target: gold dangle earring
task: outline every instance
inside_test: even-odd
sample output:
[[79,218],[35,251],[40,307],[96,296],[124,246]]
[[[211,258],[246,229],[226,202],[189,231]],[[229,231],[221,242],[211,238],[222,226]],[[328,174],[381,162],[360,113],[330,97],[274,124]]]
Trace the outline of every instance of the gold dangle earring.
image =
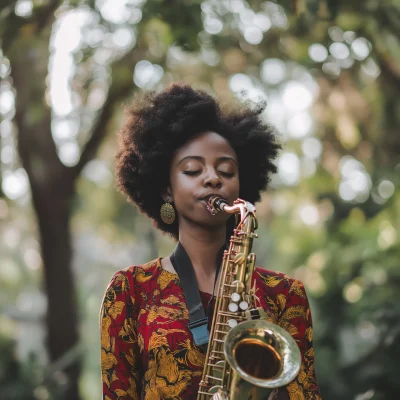
[[167,203],[162,204],[160,211],[160,215],[163,222],[169,225],[173,223],[175,220],[176,215],[175,210],[171,203],[165,202]]

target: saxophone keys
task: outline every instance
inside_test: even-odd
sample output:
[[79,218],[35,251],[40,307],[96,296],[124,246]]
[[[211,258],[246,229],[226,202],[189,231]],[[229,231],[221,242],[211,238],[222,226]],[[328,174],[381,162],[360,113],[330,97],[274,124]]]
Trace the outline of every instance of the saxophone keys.
[[237,320],[233,319],[229,319],[227,322],[227,324],[228,324],[230,328],[234,328],[238,324]]
[[220,388],[219,389],[211,398],[211,400],[229,400],[229,398],[228,394],[225,389]]
[[209,394],[212,395],[211,400],[229,400],[229,398],[227,392],[220,386],[214,386],[209,390]]
[[241,301],[243,302],[240,302],[239,306],[241,310],[245,311],[246,310],[249,308],[249,304],[245,301]]
[[231,286],[234,291],[235,292],[239,294],[243,292],[245,288],[245,286],[243,282],[239,280],[236,280],[232,282]]
[[239,293],[235,292],[231,295],[231,300],[236,303],[237,302],[241,299],[241,295]]
[[236,303],[229,303],[228,307],[229,311],[233,312],[234,313],[238,311],[239,307]]
[[246,256],[242,253],[237,253],[234,258],[234,264],[238,264],[239,265],[243,264],[246,260]]
[[[224,369],[225,367],[225,360],[220,360],[213,365],[209,364],[212,368],[212,375],[207,377],[209,380],[220,381],[222,381]],[[211,390],[212,390],[211,388],[210,392],[211,394]]]

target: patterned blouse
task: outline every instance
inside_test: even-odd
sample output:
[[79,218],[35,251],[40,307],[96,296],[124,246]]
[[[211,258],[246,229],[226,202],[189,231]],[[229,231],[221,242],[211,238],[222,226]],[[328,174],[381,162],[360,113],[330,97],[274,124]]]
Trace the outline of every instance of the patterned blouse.
[[[196,400],[199,383],[202,375],[205,353],[194,344],[191,332],[188,328],[188,313],[183,292],[178,275],[164,270],[161,265],[161,257],[143,265],[130,267],[114,274],[106,291],[101,310],[101,361],[103,392],[103,400],[159,400],[163,399],[186,400]],[[310,309],[305,290],[301,282],[281,273],[256,268],[253,277],[256,284],[257,294],[264,309],[269,311],[269,320],[279,325],[289,332],[296,341],[301,351],[302,359],[301,369],[296,379],[279,391],[279,399],[302,400],[321,400],[314,368],[314,351],[312,343],[312,323]],[[211,295],[207,293],[199,292],[205,309],[208,305]]]

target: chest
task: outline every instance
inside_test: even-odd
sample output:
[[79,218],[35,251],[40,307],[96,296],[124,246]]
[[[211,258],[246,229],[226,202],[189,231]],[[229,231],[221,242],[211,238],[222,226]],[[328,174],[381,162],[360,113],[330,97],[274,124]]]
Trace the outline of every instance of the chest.
[[[145,291],[140,294],[141,298],[141,302],[136,321],[136,328],[137,340],[142,361],[144,366],[148,365],[149,359],[162,348],[167,355],[172,358],[181,360],[190,357],[186,361],[187,364],[200,366],[204,357],[201,351],[195,345],[193,341],[193,337],[188,327],[189,319],[189,315],[183,291],[181,287],[177,285],[172,285],[161,290],[160,288],[156,289],[152,292]],[[201,300],[206,310],[209,305],[209,300],[205,294],[201,294]]]
[[202,373],[205,357],[205,353],[194,344],[192,335],[188,327],[189,315],[182,289],[177,285],[171,285],[162,289],[158,288],[152,292],[144,291],[141,295],[141,303],[136,322],[136,330],[138,347],[138,352],[142,383],[145,394],[152,390],[157,392],[154,398],[173,398],[190,399],[195,398]]

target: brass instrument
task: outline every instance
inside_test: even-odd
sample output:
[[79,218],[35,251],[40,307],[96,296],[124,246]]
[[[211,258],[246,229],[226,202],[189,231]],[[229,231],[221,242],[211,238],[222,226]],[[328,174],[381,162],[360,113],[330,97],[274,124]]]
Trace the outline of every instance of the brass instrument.
[[265,320],[266,316],[255,293],[255,287],[251,286],[256,256],[251,251],[253,239],[258,236],[253,232],[257,229],[257,221],[255,215],[255,207],[250,203],[238,198],[231,207],[224,199],[214,196],[208,200],[208,209],[213,215],[221,211],[237,215],[240,220],[230,240],[229,250],[225,251],[221,267],[221,283],[218,290],[209,341],[202,378],[199,387],[197,400],[262,400],[273,399],[278,388],[291,382],[299,372],[301,360],[299,348],[290,334],[280,327]]

